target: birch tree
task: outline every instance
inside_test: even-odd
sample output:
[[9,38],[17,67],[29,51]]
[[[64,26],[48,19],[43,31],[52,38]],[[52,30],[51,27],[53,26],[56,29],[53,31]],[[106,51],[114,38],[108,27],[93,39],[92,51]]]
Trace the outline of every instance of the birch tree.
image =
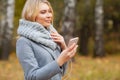
[[0,4],[6,4],[2,6],[3,11],[4,12],[2,17],[1,15],[1,22],[0,20],[1,24],[0,26],[1,32],[1,37],[0,35],[1,39],[0,37],[1,43],[1,47],[0,45],[1,49],[0,59],[1,58],[2,59],[6,59],[4,60],[8,59],[10,52],[11,46],[12,34],[13,24],[14,10],[14,0],[4,0],[6,1],[2,0],[3,3]]
[[68,43],[69,39],[73,37],[74,30],[75,26],[75,22],[76,18],[75,12],[76,0],[64,0],[65,5],[64,16],[63,14],[63,19],[62,32],[65,39],[66,43]]
[[104,45],[103,41],[104,43],[103,36],[103,0],[96,0],[95,13],[95,25],[96,23],[95,28],[95,46],[94,53],[94,57],[98,57],[96,56],[100,57],[103,57],[105,55],[104,52]]

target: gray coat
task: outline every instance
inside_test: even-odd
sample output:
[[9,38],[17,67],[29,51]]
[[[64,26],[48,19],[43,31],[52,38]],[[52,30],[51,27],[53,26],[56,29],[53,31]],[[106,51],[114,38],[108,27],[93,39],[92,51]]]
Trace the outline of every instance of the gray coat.
[[65,68],[66,64],[65,64],[61,67],[59,67],[58,63],[56,61],[57,57],[59,56],[61,51],[57,48],[54,50],[51,49],[47,47],[46,46],[39,43],[33,41],[24,37],[20,37],[17,41],[16,46],[16,50],[17,56],[21,64],[24,71],[25,80],[61,80],[62,74],[64,74],[65,70]]

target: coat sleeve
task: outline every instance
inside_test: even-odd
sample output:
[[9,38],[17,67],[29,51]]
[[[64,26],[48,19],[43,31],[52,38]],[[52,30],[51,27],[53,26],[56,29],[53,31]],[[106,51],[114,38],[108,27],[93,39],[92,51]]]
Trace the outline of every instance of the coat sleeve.
[[55,60],[52,62],[48,64],[41,68],[38,66],[38,63],[34,55],[34,53],[31,47],[30,41],[28,39],[24,38],[21,38],[17,40],[16,46],[16,50],[17,56],[21,64],[24,71],[25,77],[26,80],[47,80],[49,79],[58,73],[61,73],[61,71],[60,67],[59,67],[57,62]]

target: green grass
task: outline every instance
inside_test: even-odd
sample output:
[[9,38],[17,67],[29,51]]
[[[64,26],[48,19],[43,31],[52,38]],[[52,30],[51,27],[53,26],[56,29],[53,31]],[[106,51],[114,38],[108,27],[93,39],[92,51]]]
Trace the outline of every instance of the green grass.
[[[109,56],[101,59],[99,58],[94,59],[90,57],[84,57],[76,55],[74,63],[73,61],[72,63],[72,67],[69,67],[68,71],[67,71],[68,73],[64,76],[67,77],[63,80],[120,80],[120,56]],[[19,64],[17,59],[15,55],[16,54],[12,54],[10,57],[9,61],[0,61],[0,80],[24,80],[23,75],[23,74],[20,64]]]

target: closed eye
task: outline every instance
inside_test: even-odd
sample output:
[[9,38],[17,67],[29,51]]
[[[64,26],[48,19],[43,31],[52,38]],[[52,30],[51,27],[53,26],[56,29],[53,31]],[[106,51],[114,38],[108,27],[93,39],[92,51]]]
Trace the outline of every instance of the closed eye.
[[44,14],[48,11],[45,10],[40,11],[41,14]]

